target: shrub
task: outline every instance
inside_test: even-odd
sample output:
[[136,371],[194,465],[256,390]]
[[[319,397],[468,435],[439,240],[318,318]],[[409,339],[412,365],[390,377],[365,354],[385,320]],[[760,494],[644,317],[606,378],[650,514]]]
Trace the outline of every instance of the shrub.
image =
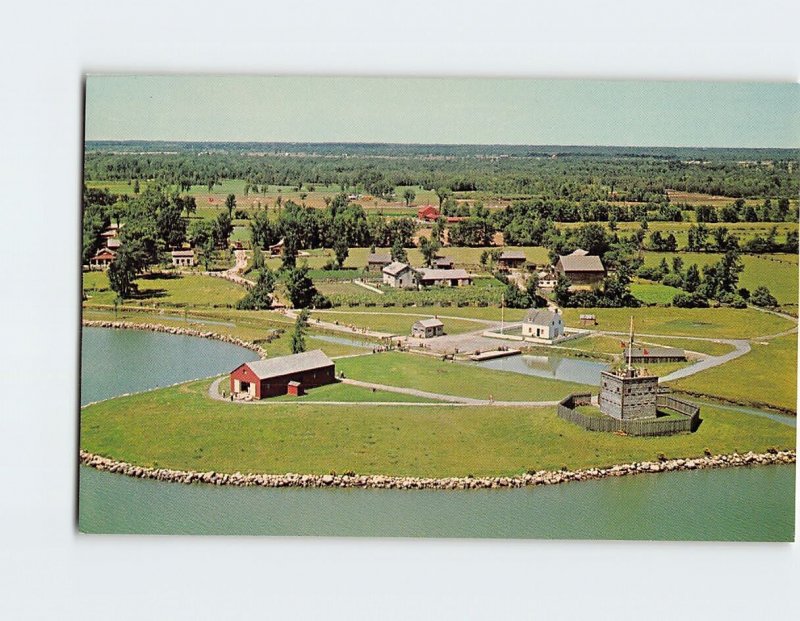
[[778,301],[770,292],[766,286],[760,285],[762,286],[757,287],[750,297],[750,302],[759,307],[774,307],[778,306]]
[[672,302],[673,306],[681,308],[707,308],[709,305],[707,300],[701,295],[697,293],[679,293],[674,296]]

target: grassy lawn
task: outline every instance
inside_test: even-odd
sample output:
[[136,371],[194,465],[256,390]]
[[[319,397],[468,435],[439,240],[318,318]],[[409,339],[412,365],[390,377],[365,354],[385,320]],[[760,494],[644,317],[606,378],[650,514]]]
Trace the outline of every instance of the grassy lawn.
[[[134,299],[126,300],[124,304],[158,305],[199,307],[207,307],[233,305],[246,294],[244,288],[227,280],[207,276],[170,274],[160,274],[146,275],[135,280],[139,290]],[[84,288],[89,298],[85,303],[89,305],[113,305],[116,295],[109,287],[106,272],[89,272],[84,274]]]
[[718,308],[714,309],[693,309],[649,307],[635,309],[623,308],[602,308],[590,309],[570,308],[564,309],[565,324],[571,327],[580,327],[579,315],[586,313],[594,314],[599,322],[595,329],[628,332],[630,324],[630,317],[634,317],[636,334],[692,336],[712,338],[750,338],[777,333],[791,328],[795,325],[792,321],[753,309]]
[[[740,275],[739,286],[747,288],[752,292],[760,285],[766,285],[781,305],[787,304],[798,305],[798,264],[796,255],[742,255],[741,259],[745,269]],[[684,260],[685,268],[694,263],[701,268],[705,265],[716,263],[723,255],[711,253],[663,253],[647,252],[645,256],[645,266],[657,266],[663,257],[671,265],[672,257],[679,256]]]
[[[318,317],[322,320],[330,322],[337,322],[341,325],[363,328],[399,335],[410,335],[412,323],[423,317],[432,317],[434,313],[427,315],[420,315],[416,313],[412,316],[400,313],[394,307],[385,309],[379,308],[374,312],[356,311],[336,311],[320,313],[312,312],[312,318]],[[445,333],[454,334],[477,330],[482,328],[484,324],[461,319],[443,319]],[[443,313],[445,309],[437,309]],[[387,312],[383,314],[379,311]]]
[[[726,354],[734,349],[730,344],[709,341],[675,338],[670,339],[664,338],[648,337],[643,340],[637,339],[637,343],[642,343],[670,347],[675,347],[716,356]],[[591,354],[622,354],[623,350],[621,343],[625,337],[601,336],[585,337],[566,342],[563,347],[581,350]]]
[[[467,319],[475,319],[493,321],[500,321],[502,315],[508,323],[519,321],[528,313],[526,309],[511,309],[507,308],[502,311],[499,307],[489,306],[485,307],[469,306],[460,307],[456,306],[445,307],[439,306],[424,306],[366,307],[362,305],[357,307],[338,307],[333,311],[313,311],[322,318],[329,313],[344,313],[348,314],[357,313],[388,313],[408,315],[412,317],[412,323],[415,317],[430,317],[436,315],[443,317],[455,317]],[[474,329],[481,327],[476,323],[472,323]],[[376,300],[380,298],[376,294]]]
[[554,408],[418,407],[410,406],[375,407],[275,404],[268,406],[244,406],[208,399],[206,381],[106,401],[81,410],[81,449],[141,465],[224,472],[309,473],[346,472],[429,476],[512,475],[535,469],[580,468],[655,459],[662,453],[669,457],[701,456],[706,448],[715,453],[795,447],[795,429],[771,420],[702,406],[703,422],[696,433],[657,438],[639,438],[589,432],[556,417]]
[[747,404],[765,405],[796,412],[797,396],[797,334],[793,334],[761,343],[753,343],[751,352],[728,363],[670,383],[674,389],[713,396]]
[[658,283],[642,282],[635,282],[630,285],[631,293],[645,304],[655,304],[666,305],[671,303],[675,295],[682,292],[680,289]]
[[443,361],[427,356],[396,352],[387,352],[369,356],[337,360],[337,372],[344,371],[346,377],[374,383],[411,388],[444,394],[483,399],[488,399],[490,395],[496,400],[523,401],[559,400],[571,392],[586,390],[586,386],[579,384],[509,372],[485,369],[469,365]]

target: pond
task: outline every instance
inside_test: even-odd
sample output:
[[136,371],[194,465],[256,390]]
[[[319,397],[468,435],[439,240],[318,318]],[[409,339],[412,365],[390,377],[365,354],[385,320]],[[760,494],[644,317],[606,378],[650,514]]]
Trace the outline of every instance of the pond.
[[516,355],[473,363],[485,368],[506,371],[597,386],[600,382],[600,373],[611,368],[608,363],[588,359],[576,358],[554,355],[543,356],[529,355]]

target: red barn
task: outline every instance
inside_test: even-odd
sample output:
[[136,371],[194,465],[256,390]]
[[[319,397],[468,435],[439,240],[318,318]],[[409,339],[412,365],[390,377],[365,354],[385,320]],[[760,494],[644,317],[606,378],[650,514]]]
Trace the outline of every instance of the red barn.
[[291,394],[300,395],[306,389],[335,382],[335,370],[334,363],[320,349],[307,352],[245,363],[233,370],[230,375],[230,392],[236,398],[261,399],[272,396]]
[[419,208],[418,211],[418,219],[424,221],[432,222],[437,220],[440,214],[440,212],[438,208],[432,205],[426,205]]

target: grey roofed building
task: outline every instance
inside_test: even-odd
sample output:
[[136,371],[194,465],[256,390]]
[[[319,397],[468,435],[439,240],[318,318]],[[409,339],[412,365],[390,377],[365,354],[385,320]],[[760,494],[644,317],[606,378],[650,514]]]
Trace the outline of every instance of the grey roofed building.
[[435,318],[429,319],[424,319],[416,321],[414,325],[417,326],[417,325],[424,328],[433,328],[443,326],[443,323],[439,319]]
[[545,309],[531,309],[524,319],[523,322],[540,325],[547,325],[557,317],[558,317],[558,313]]
[[572,254],[559,257],[558,264],[564,272],[605,272],[605,269],[599,256],[595,255],[581,255]]
[[246,363],[249,368],[255,373],[258,379],[265,379],[331,366],[335,363],[320,349],[279,357],[260,360]]
[[589,255],[589,252],[581,248],[578,248],[572,252],[569,256],[585,256]]
[[367,258],[367,264],[377,264],[388,265],[392,263],[391,255],[388,254],[370,253]]
[[471,280],[469,273],[463,269],[441,269],[421,268],[416,271],[420,274],[420,278],[422,281],[435,280]]
[[525,253],[523,251],[515,250],[504,250],[499,256],[499,260],[520,260],[524,261],[527,260]]
[[633,362],[660,361],[681,361],[686,360],[686,355],[684,350],[679,348],[663,347],[634,346],[633,348],[626,348],[623,354],[627,360],[630,351],[630,357]]
[[194,257],[195,253],[194,249],[182,249],[176,250],[171,251],[171,256],[176,257]]
[[437,257],[433,262],[433,267],[440,269],[451,269],[454,264],[454,260],[450,257],[444,256],[442,257]]
[[411,269],[409,265],[405,263],[399,262],[393,262],[383,268],[383,272],[392,276],[395,276],[401,273],[407,269]]

